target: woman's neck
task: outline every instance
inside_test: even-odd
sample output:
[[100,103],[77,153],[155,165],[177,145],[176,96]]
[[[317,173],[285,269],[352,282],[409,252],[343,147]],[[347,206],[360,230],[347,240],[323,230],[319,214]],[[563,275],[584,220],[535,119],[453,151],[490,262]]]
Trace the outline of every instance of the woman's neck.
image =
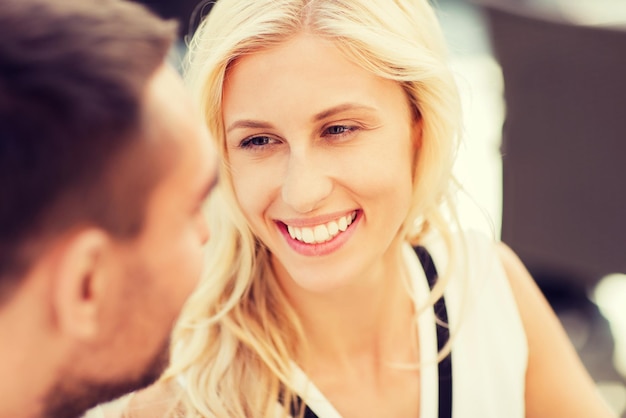
[[[408,277],[402,254],[402,242],[398,241],[381,260],[363,267],[361,275],[349,281],[347,285],[327,293],[312,293],[296,286],[285,285],[287,296],[302,322],[308,349],[308,358],[315,359],[315,364],[322,364],[335,367],[352,367],[355,363],[365,361],[377,364],[389,363],[415,363],[417,359],[417,343],[414,313],[414,304],[406,288]],[[309,362],[304,358],[298,360],[304,367]]]

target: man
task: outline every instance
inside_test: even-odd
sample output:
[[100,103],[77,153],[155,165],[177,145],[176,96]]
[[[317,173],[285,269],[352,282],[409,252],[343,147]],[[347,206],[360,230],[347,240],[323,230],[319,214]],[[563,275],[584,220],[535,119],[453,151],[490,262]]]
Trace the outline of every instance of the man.
[[216,155],[176,73],[164,63],[176,29],[135,4],[112,0],[3,0],[0,9],[0,418],[38,417],[74,418],[94,405],[150,384],[159,376],[168,360],[168,337],[179,310],[201,274],[202,245],[209,235],[202,214],[202,203],[216,182]]

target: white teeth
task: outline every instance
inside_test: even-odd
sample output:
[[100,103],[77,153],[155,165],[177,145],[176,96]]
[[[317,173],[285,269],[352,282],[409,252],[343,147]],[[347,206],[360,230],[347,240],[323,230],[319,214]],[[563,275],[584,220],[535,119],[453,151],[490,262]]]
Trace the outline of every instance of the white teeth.
[[309,244],[314,242],[315,238],[313,230],[309,228],[302,228],[302,239],[304,242]]
[[339,219],[338,223],[338,227],[340,231],[344,232],[347,228],[348,225],[346,217],[343,217]]
[[324,224],[318,225],[312,228],[306,227],[301,228],[287,225],[288,232],[292,239],[302,241],[308,244],[325,242],[331,240],[341,232],[344,232],[356,217],[356,212],[354,212],[335,220]]
[[314,228],[314,231],[315,241],[319,242],[323,242],[327,241],[330,237],[329,231],[325,225],[319,225]]

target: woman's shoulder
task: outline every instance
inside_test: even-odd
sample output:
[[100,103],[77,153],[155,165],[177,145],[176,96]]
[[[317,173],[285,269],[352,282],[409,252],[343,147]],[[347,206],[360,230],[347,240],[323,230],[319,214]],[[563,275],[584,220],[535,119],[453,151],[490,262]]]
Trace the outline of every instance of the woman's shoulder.
[[532,416],[605,417],[614,417],[596,389],[593,381],[582,363],[558,318],[546,299],[519,257],[506,244],[498,244],[498,252],[517,303],[528,341],[529,359],[526,377],[526,385],[525,392],[527,413]]

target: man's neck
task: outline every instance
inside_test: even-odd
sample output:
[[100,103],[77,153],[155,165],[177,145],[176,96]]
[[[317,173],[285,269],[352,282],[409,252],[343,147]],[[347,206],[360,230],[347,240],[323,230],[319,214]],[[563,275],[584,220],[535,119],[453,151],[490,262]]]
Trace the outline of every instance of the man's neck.
[[[39,380],[41,375],[32,365],[24,365],[24,359],[14,353],[9,353],[3,346],[0,350],[0,383],[0,418],[38,418],[41,414],[43,394]],[[9,341],[1,334],[0,341]]]
[[37,418],[41,416],[43,407],[43,400],[47,393],[48,388],[52,386],[55,374],[55,345],[50,336],[41,326],[37,311],[42,308],[15,300],[11,300],[0,307],[0,386],[0,418]]

